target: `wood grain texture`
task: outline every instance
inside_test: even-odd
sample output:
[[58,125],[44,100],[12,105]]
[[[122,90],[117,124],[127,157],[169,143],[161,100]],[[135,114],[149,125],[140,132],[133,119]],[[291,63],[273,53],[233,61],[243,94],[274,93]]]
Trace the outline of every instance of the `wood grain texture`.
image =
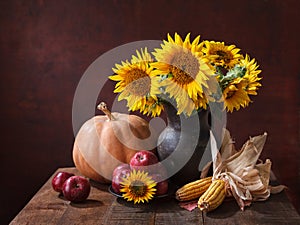
[[[59,168],[49,179],[18,215],[11,221],[10,225],[35,224],[59,224],[63,225],[74,224],[94,224],[117,225],[117,224],[128,225],[136,224],[143,225],[163,225],[167,224],[178,225],[185,224],[187,225],[202,224],[202,215],[198,209],[196,209],[190,212],[179,207],[178,203],[172,195],[165,198],[158,198],[144,204],[134,204],[123,199],[114,196],[108,192],[108,185],[101,184],[91,181],[92,187],[91,192],[87,200],[81,203],[71,203],[59,195],[52,188],[51,181],[56,172],[61,171],[68,171],[80,176],[78,171],[74,168]],[[240,211],[235,201],[231,199],[226,201],[218,208],[214,211],[203,214],[205,225],[214,224],[247,224],[251,225],[258,224],[296,224],[300,223],[300,218],[295,209],[286,197],[285,193],[273,195],[265,202],[255,202],[244,211]]]
[[[191,0],[187,1],[177,0],[145,0],[115,1],[94,0],[84,1],[78,0],[52,1],[38,0],[10,0],[0,2],[0,96],[1,108],[0,112],[1,134],[0,169],[2,173],[1,186],[1,193],[6,193],[0,200],[0,224],[7,224],[26,204],[57,167],[73,166],[71,153],[74,139],[72,124],[72,102],[77,85],[86,69],[97,57],[114,48],[132,41],[149,40],[160,40],[166,38],[166,34],[177,32],[183,36],[190,32],[192,38],[200,34],[202,40],[213,39],[236,45],[251,56],[256,58],[262,70],[263,86],[248,108],[228,115],[228,126],[238,146],[249,138],[267,131],[269,135],[261,158],[270,158],[273,163],[272,167],[279,181],[289,187],[288,195],[300,213],[300,147],[299,114],[300,96],[299,92],[300,76],[299,64],[300,58],[300,48],[299,15],[300,1],[296,0],[231,0],[225,1],[219,0],[207,1]],[[107,81],[103,90],[99,91],[99,100],[106,100],[110,107],[116,95],[112,93],[114,83]]]

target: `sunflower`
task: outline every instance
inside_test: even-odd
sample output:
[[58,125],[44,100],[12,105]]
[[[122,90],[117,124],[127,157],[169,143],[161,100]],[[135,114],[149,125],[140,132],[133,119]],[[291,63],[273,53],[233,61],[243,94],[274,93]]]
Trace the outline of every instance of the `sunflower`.
[[197,36],[191,44],[190,39],[190,34],[187,35],[184,41],[181,38],[176,32],[174,40],[168,33],[168,41],[164,40],[160,48],[155,49],[154,54],[156,61],[152,65],[156,68],[155,73],[157,75],[163,75],[167,78],[162,80],[161,84],[164,88],[166,93],[172,98],[176,100],[178,110],[178,114],[184,112],[190,115],[193,109],[198,109],[198,105],[193,103],[200,100],[198,98],[203,96],[203,87],[207,87],[206,80],[208,80],[208,76],[212,75],[212,71],[209,67],[202,59],[202,44],[199,44],[200,36]]
[[[148,52],[146,47],[145,50],[140,52],[136,51],[137,54],[132,56],[131,61],[121,62],[121,64],[116,64],[114,69],[112,69],[115,74],[109,77],[112,80],[119,82],[116,84],[114,92],[120,94],[118,98],[119,101],[124,99],[127,100],[127,106],[131,111],[142,110],[142,111],[146,109],[146,105],[149,105],[149,100],[152,102],[157,100],[157,95],[160,94],[159,86],[159,79],[154,73],[154,69],[151,65],[151,61],[153,61],[150,54]],[[157,115],[161,110],[158,105],[154,111],[148,112]]]
[[[206,97],[207,96],[203,93],[200,93],[195,101],[191,100],[188,96],[183,97],[179,98],[177,101],[177,105],[178,109],[177,113],[180,114],[183,112],[189,116],[194,112],[196,112],[193,110],[201,108],[205,109],[207,108],[208,100]],[[185,93],[187,95],[187,93],[183,91],[182,96],[184,96]]]
[[250,99],[245,89],[245,82],[243,82],[243,78],[236,78],[226,87],[225,88],[223,92],[223,96],[224,106],[229,112],[233,112],[234,109],[239,110],[241,106],[242,107],[246,107],[249,104],[250,100]]
[[234,45],[230,45],[228,46],[223,43],[225,42],[205,41],[204,42],[204,46],[202,50],[205,56],[206,61],[212,63],[210,64],[216,67],[220,66],[225,68],[228,69],[233,68],[243,57],[242,55],[237,52],[241,51]]
[[258,66],[259,67],[255,61],[255,59],[250,60],[250,58],[247,54],[245,57],[245,59],[241,60],[241,66],[245,67],[246,68],[246,72],[244,77],[243,77],[245,84],[246,82],[245,89],[249,96],[250,95],[257,95],[257,93],[258,87],[263,86],[257,81],[259,81],[263,78],[257,76],[261,73],[261,70],[258,70]]
[[160,99],[155,99],[151,97],[148,97],[147,100],[146,104],[142,105],[144,106],[140,108],[140,112],[144,114],[144,115],[147,114],[147,116],[151,115],[153,117],[159,116],[164,109],[164,107]]
[[123,192],[122,197],[126,199],[128,200],[126,201],[134,201],[134,203],[147,202],[153,198],[156,191],[155,186],[156,186],[156,182],[149,177],[148,174],[143,171],[137,170],[139,171],[133,170],[132,170],[128,177],[123,179],[121,183],[122,187],[119,191]]

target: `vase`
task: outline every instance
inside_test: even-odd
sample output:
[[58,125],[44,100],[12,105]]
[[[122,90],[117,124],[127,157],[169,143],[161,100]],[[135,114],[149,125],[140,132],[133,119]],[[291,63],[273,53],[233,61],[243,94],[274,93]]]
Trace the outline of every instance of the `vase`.
[[210,111],[202,109],[193,115],[189,117],[182,115],[179,116],[174,106],[170,103],[164,103],[164,107],[166,114],[166,119],[167,125],[160,135],[159,134],[157,149],[159,160],[163,163],[167,170],[171,182],[177,186],[181,186],[192,181],[199,179],[201,171],[199,169],[199,165],[209,140],[210,132]]

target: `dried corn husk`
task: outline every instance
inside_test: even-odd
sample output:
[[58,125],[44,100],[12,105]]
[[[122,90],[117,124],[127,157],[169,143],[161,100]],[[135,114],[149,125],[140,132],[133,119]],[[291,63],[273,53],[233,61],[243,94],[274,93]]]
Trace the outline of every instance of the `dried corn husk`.
[[225,129],[224,134],[224,139],[220,151],[218,151],[215,139],[211,132],[211,145],[213,164],[213,171],[214,169],[213,179],[224,179],[227,183],[227,196],[233,196],[243,211],[244,207],[250,205],[252,201],[262,201],[268,199],[272,190],[277,193],[283,190],[286,186],[281,186],[274,188],[269,186],[269,182],[271,170],[271,163],[270,159],[266,159],[265,163],[259,162],[259,157],[263,149],[267,137],[267,133],[254,137],[250,137],[248,141],[245,143],[240,151],[236,151],[229,132]]
[[[213,167],[214,171],[217,164],[218,166],[221,162],[221,161],[226,159],[233,155],[238,151],[235,149],[234,142],[231,137],[229,131],[226,129],[224,129],[223,132],[223,139],[220,151],[218,151],[217,145],[215,139],[213,138],[210,140],[211,144],[211,148],[213,159],[213,161],[208,162],[202,169],[200,178],[204,178],[208,176],[208,173],[212,165]],[[211,136],[214,137],[212,133],[211,131]],[[218,158],[214,158],[214,156],[216,157]]]

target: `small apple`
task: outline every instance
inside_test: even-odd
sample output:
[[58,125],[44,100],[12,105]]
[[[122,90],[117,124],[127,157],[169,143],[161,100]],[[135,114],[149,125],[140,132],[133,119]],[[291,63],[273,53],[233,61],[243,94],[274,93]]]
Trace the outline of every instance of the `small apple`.
[[53,189],[57,192],[62,193],[62,188],[65,181],[72,176],[74,176],[74,174],[73,173],[65,172],[59,172],[53,177],[52,181],[52,185]]
[[66,199],[72,202],[81,202],[85,200],[86,200],[89,195],[91,187],[89,181],[85,178],[81,176],[72,176],[66,180],[63,186],[63,194]]
[[126,166],[121,167],[117,167],[114,171],[114,175],[112,179],[112,188],[114,192],[120,194],[121,184],[120,184],[123,180],[123,179],[128,177],[131,172],[131,170],[129,164],[127,168]]
[[167,194],[168,190],[168,180],[163,180],[163,176],[160,174],[152,174],[151,177],[156,183],[157,181],[157,184],[155,188],[156,188],[156,193],[154,194],[158,196]]
[[112,174],[113,177],[118,174],[123,170],[125,169],[126,171],[127,169],[130,170],[130,165],[128,164],[121,164],[115,168],[113,172],[113,176]]
[[146,172],[151,173],[150,168],[151,167],[147,167],[147,166],[155,164],[159,161],[157,157],[154,153],[151,152],[146,150],[143,150],[138,152],[131,158],[130,163],[130,165],[131,169],[140,170],[142,170]]

